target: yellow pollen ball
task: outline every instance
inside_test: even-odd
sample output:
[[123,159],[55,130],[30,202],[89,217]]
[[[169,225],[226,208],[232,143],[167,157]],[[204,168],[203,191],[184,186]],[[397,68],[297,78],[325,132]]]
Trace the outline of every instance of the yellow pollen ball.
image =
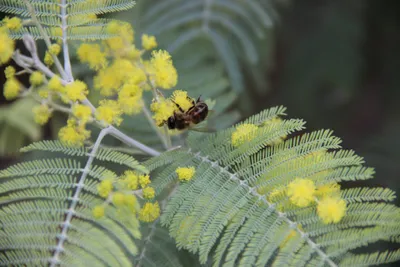
[[122,116],[122,111],[117,101],[111,100],[102,100],[101,102],[100,100],[100,105],[97,109],[96,114],[96,118],[99,120],[103,121],[107,124],[112,124],[119,125],[122,121],[121,114]]
[[140,175],[138,178],[139,183],[142,188],[144,188],[149,184],[151,183],[150,178],[150,176],[148,175]]
[[22,25],[22,21],[18,17],[14,17],[10,18],[9,17],[5,17],[3,20],[4,23],[6,27],[7,28],[13,31],[17,31],[21,29]]
[[178,80],[177,72],[172,62],[170,54],[164,50],[152,51],[152,57],[150,61],[150,66],[149,71],[151,76],[154,77],[155,84],[159,87],[165,89],[169,89],[173,87],[177,84],[177,78]]
[[10,38],[5,30],[0,28],[0,66],[5,63],[8,62],[12,55],[14,51],[15,44],[13,40]]
[[300,207],[305,207],[309,205],[310,203],[314,201],[315,193],[316,192],[315,185],[313,181],[309,179],[303,179],[297,178],[288,185],[287,194],[290,198],[290,201],[294,204]]
[[[171,97],[174,102],[181,108],[186,112],[190,108],[193,106],[193,99],[191,99],[188,95],[186,91],[179,90],[175,90],[173,93],[172,97]],[[177,111],[179,111],[179,110],[176,106]]]
[[105,208],[102,206],[95,206],[92,211],[93,216],[97,219],[99,219],[103,217],[105,213]]
[[153,203],[147,202],[149,203],[145,203],[139,213],[139,219],[144,222],[151,222],[157,219],[160,215],[160,208],[158,202]]
[[166,122],[170,116],[174,114],[175,109],[174,105],[170,100],[166,99],[163,99],[159,101],[161,102],[153,102],[150,107],[152,109],[150,110],[154,112],[153,118],[158,126],[162,126],[164,122]]
[[128,83],[123,86],[118,94],[118,102],[120,106],[124,113],[129,115],[136,114],[140,113],[142,109],[143,104],[142,97],[142,89],[137,85]]
[[132,208],[136,206],[137,204],[137,200],[135,196],[133,195],[124,195],[124,205],[129,206],[127,207],[132,207]]
[[150,36],[146,34],[143,34],[142,37],[142,46],[145,50],[149,50],[153,49],[157,47],[157,42],[155,37],[154,36]]
[[52,66],[54,63],[53,57],[51,55],[48,51],[46,51],[44,59],[44,63],[48,66]]
[[7,79],[4,85],[4,95],[7,100],[11,100],[17,98],[22,88],[18,80],[14,78],[9,78],[11,79]]
[[125,196],[123,193],[117,192],[113,194],[112,199],[113,204],[117,206],[120,206],[124,204],[124,200]]
[[40,72],[38,71],[34,71],[30,76],[29,80],[30,82],[33,86],[37,86],[42,84],[44,80],[44,75]]
[[90,131],[86,130],[84,127],[77,125],[75,120],[69,119],[67,122],[67,126],[62,127],[59,132],[58,134],[60,141],[66,145],[71,146],[82,146],[84,142],[90,135]]
[[75,81],[65,86],[66,90],[66,94],[69,99],[73,101],[81,101],[85,99],[88,94],[88,91],[87,86],[84,82],[77,80],[75,80]]
[[83,43],[85,44],[81,44],[77,51],[77,53],[79,60],[83,63],[88,63],[90,68],[96,70],[98,70],[105,67],[107,63],[106,57],[106,53],[102,52],[100,46],[97,44],[87,44]]
[[53,91],[56,92],[63,92],[65,91],[65,87],[62,84],[59,76],[55,75],[50,79],[50,80],[48,84],[48,88]]
[[254,138],[256,137],[258,128],[256,125],[252,124],[242,124],[238,126],[237,126],[235,131],[232,133],[231,138],[231,142],[233,146],[237,147],[245,143],[245,142],[250,141]]
[[337,197],[326,197],[319,201],[317,208],[317,213],[318,215],[322,220],[325,224],[334,223],[338,223],[344,216],[346,212],[346,203],[344,200]]
[[90,108],[90,107],[81,104],[77,104],[72,107],[72,109],[73,115],[79,119],[82,123],[85,123],[91,120],[91,116],[92,112]]
[[6,78],[9,79],[14,77],[16,71],[14,67],[11,66],[7,66],[4,71],[5,75]]
[[56,44],[52,44],[49,49],[50,50],[48,50],[50,54],[58,56],[57,55],[61,52],[61,48],[60,45]]
[[125,171],[122,181],[123,181],[128,189],[132,190],[136,190],[138,187],[139,183],[138,179],[139,179],[138,175],[135,172],[131,171]]
[[47,105],[38,105],[40,106],[35,106],[33,109],[34,118],[35,122],[41,125],[43,125],[47,123],[51,115],[51,111]]
[[181,167],[177,168],[175,172],[176,172],[180,181],[190,181],[194,175],[195,173],[195,168],[193,167]]
[[113,185],[112,180],[103,180],[97,187],[97,189],[99,193],[100,196],[106,198],[111,192],[113,188]]
[[143,189],[143,197],[147,199],[151,199],[154,198],[155,194],[155,192],[154,188],[150,187],[147,187]]

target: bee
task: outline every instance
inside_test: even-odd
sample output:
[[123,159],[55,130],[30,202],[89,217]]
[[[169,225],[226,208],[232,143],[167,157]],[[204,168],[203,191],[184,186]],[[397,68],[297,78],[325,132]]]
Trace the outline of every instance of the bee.
[[174,112],[174,114],[167,119],[166,123],[169,129],[173,129],[182,130],[190,128],[193,124],[197,124],[205,120],[208,114],[209,110],[207,104],[200,99],[200,97],[195,101],[191,99],[192,105],[186,112],[174,101],[172,102],[176,105],[180,112]]

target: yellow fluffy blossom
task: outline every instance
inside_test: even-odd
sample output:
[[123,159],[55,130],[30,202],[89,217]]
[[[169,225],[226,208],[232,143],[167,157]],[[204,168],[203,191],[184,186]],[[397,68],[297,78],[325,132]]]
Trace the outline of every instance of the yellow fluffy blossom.
[[157,42],[155,37],[154,36],[150,36],[146,34],[143,34],[142,37],[142,47],[146,50],[151,50],[157,47]]
[[140,113],[143,105],[142,96],[142,90],[139,86],[135,84],[128,83],[123,86],[118,94],[118,102],[121,108],[124,113],[129,115],[136,114]]
[[160,99],[160,101],[158,102],[153,102],[151,105],[151,109],[154,113],[153,118],[158,126],[162,126],[164,122],[168,120],[168,118],[174,114],[175,109],[175,105],[168,99]]
[[60,141],[67,145],[72,146],[82,146],[84,142],[90,135],[90,131],[86,130],[83,126],[79,125],[77,125],[76,121],[72,119],[67,120],[67,125],[61,128],[58,134]]
[[7,66],[4,71],[5,75],[6,78],[9,79],[14,77],[16,71],[14,67],[12,66]]
[[138,202],[137,201],[136,197],[133,195],[124,195],[124,205],[129,206],[127,207],[132,207],[132,208],[136,206]]
[[112,197],[112,201],[115,206],[120,206],[124,204],[125,195],[124,194],[120,192],[115,192],[117,193],[114,193]]
[[136,48],[135,45],[132,45],[127,48],[126,49],[126,55],[125,55],[128,59],[135,60],[139,59],[141,55],[141,51]]
[[120,22],[116,21],[112,21],[107,25],[106,30],[106,32],[110,34],[117,35],[106,40],[104,42],[110,50],[115,56],[120,56],[124,54],[127,47],[128,47],[132,44],[134,37],[134,32],[131,25],[128,23]]
[[79,119],[82,123],[86,123],[86,122],[90,121],[92,112],[90,108],[90,107],[81,104],[77,104],[72,107],[72,111],[73,115]]
[[101,181],[99,185],[98,184],[97,189],[98,191],[100,196],[106,198],[111,192],[113,188],[113,184],[112,180],[109,179]]
[[316,192],[315,185],[313,181],[309,179],[303,179],[297,178],[291,182],[288,186],[287,190],[287,194],[290,198],[290,201],[294,204],[300,207],[305,207],[309,205],[310,203],[314,201],[315,193]]
[[135,172],[131,171],[125,171],[122,180],[124,184],[125,182],[126,187],[131,190],[136,190],[138,187],[138,181],[139,177],[138,176]]
[[96,118],[99,120],[103,121],[108,124],[112,124],[119,125],[122,121],[121,114],[122,116],[122,111],[117,101],[111,100],[104,100],[100,101],[100,104],[97,109],[96,114]]
[[235,131],[232,133],[231,137],[231,141],[233,146],[237,147],[243,144],[248,141],[251,141],[256,135],[256,133],[258,128],[256,125],[252,124],[242,124],[238,126],[237,126]]
[[44,59],[44,63],[48,66],[51,66],[55,63],[54,62],[52,55],[47,51],[46,51]]
[[150,178],[150,176],[148,175],[140,175],[138,178],[139,183],[142,188],[144,188],[149,184],[151,183]]
[[29,80],[31,84],[31,85],[36,86],[40,85],[42,84],[44,80],[44,76],[41,72],[37,71],[34,71],[30,76]]
[[17,98],[22,88],[18,80],[14,78],[9,78],[11,79],[7,79],[4,85],[4,95],[7,100],[11,100]]
[[116,93],[117,89],[121,86],[121,82],[119,78],[117,74],[116,76],[114,69],[110,67],[104,69],[100,70],[94,78],[94,88],[98,90],[100,90],[100,94],[104,96],[111,96]]
[[327,183],[329,184],[322,185],[317,187],[316,196],[320,198],[327,196],[339,196],[340,194],[340,185],[336,183]]
[[14,17],[10,18],[9,17],[5,17],[3,20],[5,27],[13,31],[17,31],[21,29],[22,25],[22,21],[18,17]]
[[0,65],[1,65],[7,62],[11,57],[14,51],[14,46],[15,44],[13,40],[9,37],[5,29],[0,28]]
[[150,61],[150,67],[149,72],[154,79],[156,86],[165,89],[169,89],[173,87],[177,84],[177,78],[178,78],[176,69],[173,65],[170,54],[164,50],[152,51],[152,57]]
[[56,75],[55,75],[49,80],[48,87],[49,89],[55,92],[65,92],[65,87],[62,85],[60,77]]
[[346,212],[346,203],[344,200],[337,197],[326,197],[319,201],[317,208],[317,213],[324,223],[326,224],[339,222],[344,216]]
[[46,89],[39,89],[38,92],[39,97],[43,99],[44,99],[48,98],[49,94],[49,91]]
[[43,125],[47,123],[51,115],[51,111],[47,105],[43,104],[44,105],[39,105],[34,107],[32,111],[33,111],[34,117],[35,122],[41,125]]
[[154,198],[155,194],[155,192],[154,188],[150,187],[145,187],[143,190],[143,197],[147,199],[150,199]]
[[[282,242],[279,247],[282,249],[289,241],[291,239],[297,236],[298,234],[298,232],[294,229],[293,228]],[[303,229],[301,225],[298,225],[298,228],[303,231]]]
[[81,101],[85,99],[88,94],[88,91],[87,86],[84,82],[77,80],[73,81],[75,82],[70,83],[65,86],[66,90],[67,97],[71,100],[73,101],[77,101],[80,100]]
[[160,215],[160,208],[158,202],[152,203],[148,202],[147,204],[146,202],[140,211],[139,215],[139,219],[144,222],[151,222],[157,219]]
[[[171,98],[177,105],[186,112],[189,108],[193,106],[193,99],[192,99],[188,96],[186,91],[179,90],[175,90]],[[177,106],[176,109],[178,109]]]
[[105,209],[104,206],[95,206],[92,211],[93,216],[97,219],[101,218],[103,217],[105,213]]
[[48,50],[50,54],[58,56],[57,55],[61,52],[61,48],[59,44],[52,44],[49,48]]
[[83,63],[88,63],[90,68],[96,70],[98,70],[105,67],[107,63],[106,57],[106,53],[102,52],[100,46],[97,44],[88,44],[85,43],[81,44],[77,51],[77,53],[79,60]]
[[180,181],[190,181],[194,175],[195,173],[195,168],[193,167],[181,167],[177,168],[175,172],[176,172]]

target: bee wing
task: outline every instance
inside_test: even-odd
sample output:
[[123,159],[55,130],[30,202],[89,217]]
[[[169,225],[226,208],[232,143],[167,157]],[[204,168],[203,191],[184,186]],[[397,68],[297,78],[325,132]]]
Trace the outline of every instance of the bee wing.
[[195,131],[199,132],[212,133],[216,132],[216,129],[211,128],[206,126],[207,125],[194,125],[196,126],[192,126],[187,130]]

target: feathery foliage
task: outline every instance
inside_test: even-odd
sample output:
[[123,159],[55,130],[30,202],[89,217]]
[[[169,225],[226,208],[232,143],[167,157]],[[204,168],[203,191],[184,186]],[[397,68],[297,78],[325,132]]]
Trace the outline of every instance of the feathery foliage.
[[[195,166],[197,172],[190,182],[182,183],[178,185],[161,218],[162,224],[168,227],[170,235],[175,238],[178,248],[184,248],[199,254],[201,263],[205,263],[210,255],[213,259],[213,266],[266,266],[298,266],[351,265],[356,266],[371,263],[393,262],[400,258],[399,252],[385,252],[365,255],[351,254],[354,249],[379,241],[387,241],[398,242],[400,209],[390,203],[394,198],[394,192],[388,189],[378,188],[354,188],[342,190],[341,194],[347,205],[347,213],[340,222],[332,224],[324,224],[316,213],[315,207],[302,208],[288,203],[286,193],[273,198],[274,190],[285,187],[297,177],[310,179],[318,186],[335,182],[371,179],[374,173],[373,169],[362,166],[363,159],[350,150],[340,150],[340,139],[332,135],[331,131],[323,130],[292,137],[285,140],[280,139],[302,129],[305,122],[295,119],[284,120],[279,123],[272,123],[274,118],[284,115],[284,108],[278,107],[263,112],[250,118],[244,122],[258,125],[259,129],[252,139],[237,147],[231,144],[231,135],[235,128],[228,129],[204,138],[198,134],[190,134],[188,141],[189,149],[185,148],[174,150],[147,162],[146,166],[151,170],[155,168],[157,175],[153,184],[158,192],[169,190],[176,182],[175,168],[182,166]],[[293,229],[295,234],[291,235]]]
[[[43,141],[35,143],[21,150],[25,152],[37,150],[55,152],[64,156],[59,158],[52,157],[20,163],[0,171],[0,211],[1,223],[0,246],[2,251],[0,258],[1,265],[19,265],[24,264],[45,265],[51,261],[53,253],[58,248],[54,245],[57,240],[65,239],[62,253],[57,262],[66,265],[83,266],[89,261],[94,265],[128,266],[138,251],[135,239],[140,238],[139,223],[134,216],[127,218],[121,217],[115,206],[111,205],[106,208],[105,218],[95,220],[91,214],[94,207],[102,204],[104,200],[100,197],[96,187],[100,180],[115,178],[116,174],[109,169],[97,164],[92,165],[88,171],[82,168],[81,159],[86,159],[91,156],[86,148],[74,148],[63,146],[59,141]],[[93,156],[100,161],[120,164],[140,172],[147,172],[146,168],[140,164],[131,156],[107,149],[101,149]],[[73,194],[80,185],[81,178],[86,171],[88,175],[79,195]],[[67,223],[69,230],[67,234],[63,234],[60,229],[64,229]],[[77,202],[75,208],[71,210],[71,202]],[[67,217],[72,215],[72,219],[68,221]]]
[[[42,26],[44,32],[52,39],[62,39],[62,33],[61,25],[65,24],[68,39],[90,40],[105,39],[113,35],[106,32],[107,20],[103,19],[98,19],[96,15],[125,10],[134,7],[135,1],[129,0],[98,0],[82,1],[78,0],[54,1],[12,0],[0,0],[0,12],[4,12],[14,14],[23,18],[30,19],[37,19]],[[38,39],[43,38],[39,28],[33,23],[26,22],[20,30],[10,33],[10,36],[16,39],[20,39],[26,34],[30,34],[33,38]]]

